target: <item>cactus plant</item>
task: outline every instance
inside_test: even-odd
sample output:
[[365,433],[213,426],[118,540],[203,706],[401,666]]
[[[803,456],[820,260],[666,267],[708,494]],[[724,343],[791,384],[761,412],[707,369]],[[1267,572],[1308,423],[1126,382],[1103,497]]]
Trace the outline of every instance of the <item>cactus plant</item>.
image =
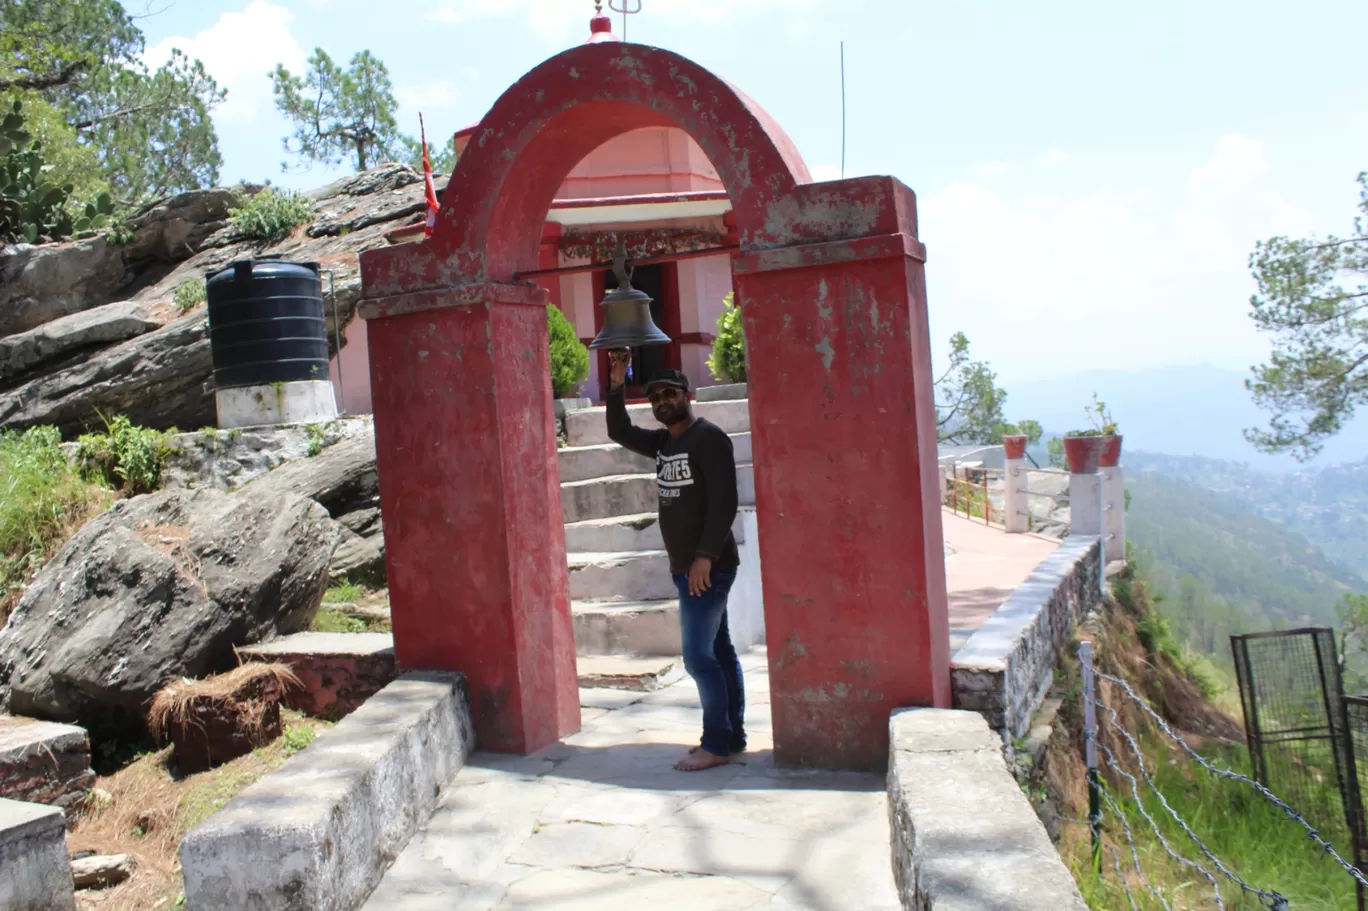
[[[76,225],[66,207],[73,189],[70,185],[60,186],[47,179],[51,167],[44,165],[39,143],[33,142],[31,133],[25,129],[21,102],[16,99],[11,110],[0,123],[0,242],[25,241],[32,244],[40,239],[55,239],[69,235]],[[100,215],[107,219],[113,210],[112,201],[97,201],[90,215]]]

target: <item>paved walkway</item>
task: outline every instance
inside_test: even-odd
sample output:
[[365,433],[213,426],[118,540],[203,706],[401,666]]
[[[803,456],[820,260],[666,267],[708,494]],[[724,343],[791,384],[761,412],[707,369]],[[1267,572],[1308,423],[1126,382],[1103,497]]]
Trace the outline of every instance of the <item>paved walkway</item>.
[[947,582],[951,635],[952,656],[996,609],[1059,544],[1057,540],[1034,534],[1008,534],[999,526],[990,526],[943,509],[942,514],[945,542],[951,551],[946,558]]
[[701,714],[694,684],[687,677],[651,694],[609,690],[582,690],[584,730],[529,758],[476,753],[450,786],[432,819],[415,835],[364,908],[368,911],[721,911],[764,908],[785,911],[897,911],[899,906],[891,874],[885,783],[881,775],[776,771],[772,761],[768,678],[763,648],[745,655],[750,750],[730,765],[700,773],[677,773],[671,766],[698,738]]

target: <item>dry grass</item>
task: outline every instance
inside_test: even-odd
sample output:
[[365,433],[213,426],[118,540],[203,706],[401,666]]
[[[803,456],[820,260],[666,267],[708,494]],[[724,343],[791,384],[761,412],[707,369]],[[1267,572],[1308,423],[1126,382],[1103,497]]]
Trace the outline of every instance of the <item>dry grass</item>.
[[182,890],[177,853],[183,835],[229,801],[233,796],[302,748],[327,724],[293,712],[283,711],[284,734],[271,743],[209,771],[183,777],[174,774],[171,747],[140,756],[117,773],[98,779],[92,799],[67,837],[71,851],[92,850],[102,854],[127,853],[135,860],[135,873],[129,881],[107,890],[78,892],[78,908],[82,911],[153,911],[175,907]]
[[166,685],[154,697],[150,705],[148,722],[151,733],[160,740],[166,740],[172,727],[191,723],[194,706],[209,702],[241,719],[248,733],[258,733],[269,705],[256,698],[244,698],[243,694],[261,692],[260,684],[267,679],[273,681],[275,693],[283,694],[287,687],[303,687],[301,681],[288,666],[280,663],[253,662],[242,665],[228,672],[202,680],[183,679]]

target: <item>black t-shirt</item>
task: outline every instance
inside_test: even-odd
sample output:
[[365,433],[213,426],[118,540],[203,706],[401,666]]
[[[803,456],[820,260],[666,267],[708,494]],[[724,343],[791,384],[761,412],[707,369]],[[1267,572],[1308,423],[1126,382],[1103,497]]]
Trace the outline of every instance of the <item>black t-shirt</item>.
[[673,573],[687,573],[697,555],[712,558],[714,569],[732,570],[739,566],[739,556],[732,529],[738,506],[736,470],[732,441],[720,427],[704,419],[697,419],[677,439],[665,428],[649,430],[635,426],[627,413],[623,390],[609,391],[606,402],[608,432],[611,440],[627,449],[656,459],[660,527]]

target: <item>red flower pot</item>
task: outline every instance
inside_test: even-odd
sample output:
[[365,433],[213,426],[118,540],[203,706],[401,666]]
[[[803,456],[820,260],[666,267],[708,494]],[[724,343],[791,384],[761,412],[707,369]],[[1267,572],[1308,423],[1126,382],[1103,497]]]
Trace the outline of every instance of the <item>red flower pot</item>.
[[1005,451],[1006,458],[1011,460],[1024,458],[1028,440],[1027,435],[1004,435],[1002,440]]
[[1081,436],[1077,437],[1065,437],[1063,443],[1067,462],[1072,473],[1096,473],[1100,465],[1101,454],[1107,438],[1100,436]]
[[1118,466],[1122,448],[1122,435],[1116,434],[1105,437],[1105,443],[1100,454],[1100,467],[1114,467]]

